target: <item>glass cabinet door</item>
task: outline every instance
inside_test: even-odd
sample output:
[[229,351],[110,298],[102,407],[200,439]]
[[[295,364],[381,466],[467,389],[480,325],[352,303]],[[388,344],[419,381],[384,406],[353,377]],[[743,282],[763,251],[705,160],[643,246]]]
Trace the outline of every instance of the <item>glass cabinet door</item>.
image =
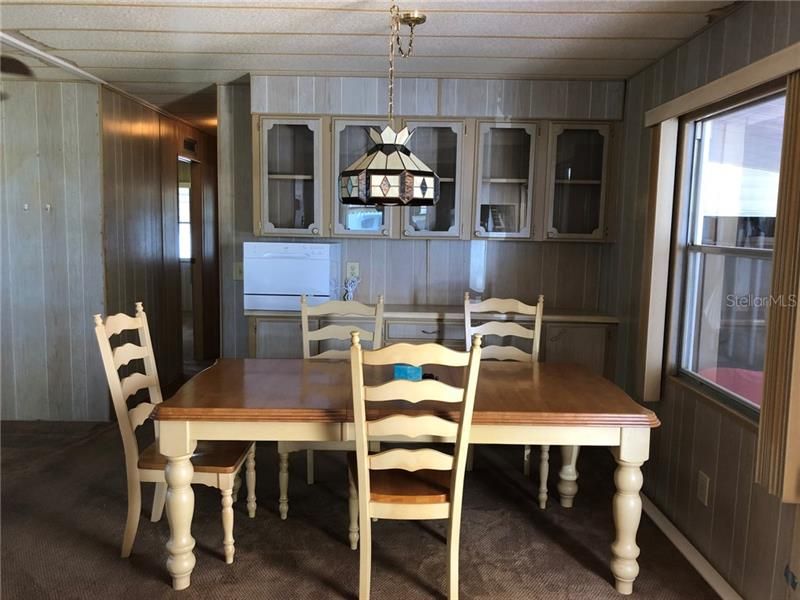
[[422,122],[408,121],[403,125],[414,131],[408,146],[412,152],[436,172],[440,179],[440,200],[436,205],[408,207],[403,209],[403,226],[402,233],[404,237],[427,237],[431,238],[446,237],[456,238],[460,236],[461,213],[460,202],[462,141],[464,128],[463,122]]
[[474,225],[474,236],[490,238],[529,238],[531,233],[534,145],[536,137],[536,126],[532,124],[500,123],[480,123],[480,138],[478,152],[478,175]]
[[334,161],[333,180],[333,209],[332,214],[334,235],[353,236],[389,236],[391,229],[391,207],[347,205],[341,203],[339,185],[339,174],[374,145],[368,134],[370,128],[382,130],[387,122],[379,120],[340,120],[336,119],[333,128]]
[[320,119],[277,119],[260,118],[260,197],[259,233],[265,235],[320,235],[322,212],[321,183],[321,141],[319,136],[321,128]]
[[599,239],[604,238],[604,225],[605,170],[609,129],[608,125],[579,124],[554,124],[551,130],[548,205],[548,238]]

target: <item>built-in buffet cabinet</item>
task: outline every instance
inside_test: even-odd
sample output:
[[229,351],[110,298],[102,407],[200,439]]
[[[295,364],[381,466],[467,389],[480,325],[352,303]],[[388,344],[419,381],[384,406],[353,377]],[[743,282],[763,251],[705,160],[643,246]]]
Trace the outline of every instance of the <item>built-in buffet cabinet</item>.
[[339,201],[338,174],[371,147],[368,128],[382,129],[387,123],[386,119],[321,116],[302,118],[255,114],[253,120],[254,234],[261,236],[370,237],[385,238],[608,241],[606,222],[609,165],[613,163],[612,122],[491,121],[475,119],[394,119],[393,129],[407,127],[415,132],[409,143],[411,150],[437,172],[440,178],[440,203],[431,207],[384,207],[343,205]]
[[[613,380],[615,367],[614,354],[617,319],[612,316],[563,311],[545,312],[541,339],[540,360],[555,362],[570,362],[584,365],[596,373]],[[404,342],[411,343],[435,342],[457,349],[465,348],[465,333],[462,306],[413,306],[387,305],[384,314],[384,344]],[[300,317],[298,312],[245,311],[249,321],[249,353],[252,358],[302,358]],[[310,319],[309,326],[312,330],[331,324],[349,325],[366,327],[365,322],[350,318]],[[311,347],[311,352],[316,353],[331,349],[348,349],[349,340],[327,340]],[[530,319],[523,316],[491,315],[493,319],[500,318],[521,321],[527,328],[531,326]],[[530,351],[530,340],[513,340],[525,351]],[[490,343],[503,343],[499,340],[486,340]]]

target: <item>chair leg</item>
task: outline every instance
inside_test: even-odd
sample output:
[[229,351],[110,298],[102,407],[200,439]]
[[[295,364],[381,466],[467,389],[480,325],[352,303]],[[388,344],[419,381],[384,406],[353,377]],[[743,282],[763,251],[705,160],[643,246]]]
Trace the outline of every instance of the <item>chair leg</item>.
[[549,475],[549,455],[550,445],[542,445],[541,447],[539,491],[538,496],[539,505],[540,509],[545,509],[547,504],[548,494],[547,486]]
[[306,452],[307,481],[307,485],[313,485],[315,472],[314,467],[314,451],[309,448]]
[[452,515],[448,523],[447,541],[448,551],[448,566],[447,570],[448,580],[448,600],[458,600],[459,588],[459,556],[460,534],[460,515]]
[[348,498],[349,524],[349,536],[350,546],[352,550],[358,549],[359,531],[358,521],[359,517],[358,502],[358,494],[356,485],[350,469],[348,469],[348,489],[349,493]]
[[160,482],[155,484],[155,489],[151,514],[151,522],[157,522],[161,520],[166,499],[167,486],[166,482]]
[[531,471],[531,462],[530,458],[531,450],[531,445],[524,445],[524,456],[523,471],[525,478],[530,477]]
[[466,463],[466,467],[465,467],[467,471],[472,471],[474,466],[474,445],[468,445]]
[[121,558],[127,558],[130,556],[137,531],[141,512],[141,485],[137,474],[136,478],[128,477],[128,510],[121,551]]
[[255,456],[255,442],[248,452],[246,460],[246,475],[247,497],[247,508],[249,517],[254,519],[256,512],[257,505],[255,489],[256,485]]
[[233,501],[235,504],[238,500],[238,496],[241,486],[241,480],[240,473],[237,472],[234,478],[232,494]]
[[235,550],[234,546],[233,529],[234,514],[232,507],[233,503],[232,488],[221,489],[222,516],[223,534],[223,544],[226,564],[232,564]]
[[288,513],[288,459],[289,453],[279,453],[279,511],[281,520],[286,520]]
[[359,578],[359,600],[369,600],[370,594],[371,564],[371,521],[368,514],[362,513],[359,516],[360,532],[360,555]]

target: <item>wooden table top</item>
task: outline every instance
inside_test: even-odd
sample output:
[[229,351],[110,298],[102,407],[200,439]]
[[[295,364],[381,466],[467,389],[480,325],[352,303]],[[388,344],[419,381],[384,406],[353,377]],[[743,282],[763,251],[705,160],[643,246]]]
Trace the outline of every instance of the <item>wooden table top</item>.
[[[299,359],[220,359],[216,364],[192,378],[170,399],[157,406],[153,414],[157,420],[317,422],[336,423],[352,422],[352,400],[349,363],[345,361],[314,361]],[[480,370],[473,424],[538,425],[636,427],[657,427],[660,423],[654,413],[638,404],[613,383],[579,365],[556,363],[520,363],[484,361]],[[460,370],[443,368],[433,371],[444,383],[459,384]],[[393,403],[381,403],[381,409],[368,410],[368,416],[373,419],[382,412],[396,412]],[[425,403],[420,403],[410,410],[426,410]]]

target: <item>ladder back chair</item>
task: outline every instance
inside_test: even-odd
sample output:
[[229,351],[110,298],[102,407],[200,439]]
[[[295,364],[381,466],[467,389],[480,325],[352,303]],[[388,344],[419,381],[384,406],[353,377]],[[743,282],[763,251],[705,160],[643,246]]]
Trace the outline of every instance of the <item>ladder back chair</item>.
[[[141,302],[137,302],[135,317],[122,313],[109,316],[104,320],[100,314],[94,315],[95,331],[123,444],[127,481],[128,509],[121,551],[123,559],[130,556],[138,527],[141,510],[141,483],[151,482],[156,484],[151,517],[152,522],[160,521],[165,504],[167,488],[165,473],[167,459],[158,452],[158,423],[154,424],[156,441],[140,453],[135,431],[148,420],[154,408],[162,399],[154,354],[145,313]],[[224,555],[227,563],[234,562],[233,507],[240,483],[239,472],[246,465],[247,507],[249,517],[254,518],[256,510],[255,481],[255,445],[248,442],[199,442],[192,458],[194,473],[192,483],[218,488],[221,492]],[[111,338],[127,332],[137,332],[139,345],[130,342],[122,343],[112,349]],[[128,410],[127,400],[146,388],[149,399]],[[142,361],[143,372],[133,370],[131,361]],[[120,368],[134,372],[121,378]]]
[[[460,527],[466,459],[481,357],[481,335],[474,335],[469,352],[461,352],[436,344],[395,344],[379,350],[366,351],[362,349],[358,332],[352,332],[351,363],[356,452],[348,460],[350,529],[351,548],[355,549],[360,542],[359,599],[369,600],[371,575],[372,519],[418,520],[448,519],[447,542],[448,548],[447,575],[449,600],[457,600]],[[397,363],[463,368],[462,388],[431,379],[412,381],[396,379],[375,385],[365,385],[364,367],[386,368]],[[422,401],[434,402],[443,411],[459,411],[455,421],[426,412],[412,416],[406,412],[390,414],[377,419],[367,420],[367,405],[398,400],[412,404]],[[370,439],[403,438],[413,441],[455,439],[453,456],[429,447],[415,449],[396,448],[369,454]]]
[[[350,349],[328,349],[312,355],[312,343],[333,340],[350,340],[351,331],[357,330],[364,340],[371,341],[373,350],[382,346],[384,302],[381,294],[375,307],[354,301],[331,301],[315,306],[310,306],[305,295],[300,298],[303,356],[309,360],[350,360]],[[290,453],[306,450],[306,478],[309,485],[314,484],[314,450],[323,450],[344,451],[353,450],[353,442],[278,442],[279,464],[279,514],[284,521],[288,515],[288,486],[289,474],[288,459]],[[348,317],[369,318],[373,319],[373,330],[369,331],[353,325],[330,324],[311,331],[309,324],[310,318],[323,318],[327,317]]]
[[[484,346],[481,359],[507,360],[522,362],[537,362],[539,355],[544,299],[540,294],[536,305],[529,305],[515,299],[492,298],[476,303],[470,302],[469,293],[465,291],[464,298],[465,332],[466,348],[470,348],[471,336],[477,333],[484,335]],[[540,508],[545,509],[547,500],[547,482],[549,474],[549,445],[542,445],[541,449],[539,490],[538,497]],[[533,329],[528,329],[519,323],[506,320],[490,320],[474,326],[472,321],[473,315],[488,314],[517,314],[533,317]],[[512,337],[530,341],[531,351],[527,352],[513,345],[488,344],[485,336]],[[525,444],[523,469],[526,477],[531,475],[531,447]]]

